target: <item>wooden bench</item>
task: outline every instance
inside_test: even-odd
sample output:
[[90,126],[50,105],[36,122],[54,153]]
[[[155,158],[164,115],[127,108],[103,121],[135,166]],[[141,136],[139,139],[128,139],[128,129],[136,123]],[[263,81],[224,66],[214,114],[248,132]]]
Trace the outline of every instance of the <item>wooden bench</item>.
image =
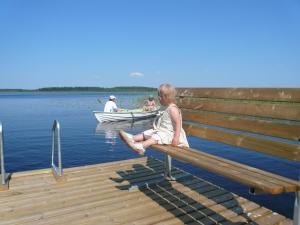
[[[187,134],[198,137],[239,147],[282,158],[299,162],[300,160],[300,88],[179,88],[177,93],[178,101],[178,106],[181,108],[184,122],[183,126]],[[170,168],[170,157],[189,163],[246,185],[250,187],[250,192],[257,194],[261,193],[278,194],[286,192],[295,192],[296,196],[294,214],[294,224],[300,224],[300,191],[300,182],[275,174],[201,151],[200,149],[174,147],[163,145],[155,145],[153,148],[167,154],[169,158],[165,167]],[[170,170],[166,170],[166,175],[171,175]]]

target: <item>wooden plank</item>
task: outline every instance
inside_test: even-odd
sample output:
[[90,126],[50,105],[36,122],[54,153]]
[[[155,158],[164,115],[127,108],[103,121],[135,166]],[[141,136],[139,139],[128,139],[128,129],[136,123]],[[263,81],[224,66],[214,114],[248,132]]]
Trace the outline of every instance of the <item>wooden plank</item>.
[[[31,212],[38,211],[38,212],[43,209],[47,211],[52,210],[58,210],[62,208],[67,208],[76,205],[84,204],[86,202],[102,201],[106,199],[110,201],[114,198],[117,202],[121,200],[121,196],[130,194],[127,190],[116,194],[116,191],[108,190],[110,192],[103,192],[100,185],[94,184],[98,186],[98,189],[96,190],[85,192],[87,191],[82,190],[80,195],[76,195],[62,192],[59,193],[63,196],[54,196],[48,197],[48,201],[37,199],[33,200],[28,199],[28,204],[17,202],[12,203],[16,209],[12,208],[2,207],[0,214],[0,218],[4,219],[8,219],[17,216],[24,216]],[[137,199],[133,197],[134,201]]]
[[[69,181],[71,180],[75,180],[76,178],[80,179],[89,179],[89,176],[97,176],[100,172],[103,176],[105,172],[109,175],[113,169],[120,168],[132,168],[132,162],[141,163],[140,165],[144,164],[154,166],[162,163],[150,157],[148,158],[144,157],[135,159],[125,160],[121,162],[116,162],[104,163],[99,166],[99,164],[95,165],[75,167],[78,169],[74,171],[74,168],[67,168],[63,170],[68,173],[68,177]],[[47,180],[51,183],[55,183],[51,170],[52,169],[45,169],[41,170],[37,170],[21,172],[13,173],[11,174],[12,179],[10,183],[15,190],[19,185],[24,189],[27,183],[32,189],[31,183],[37,186],[44,185]],[[23,176],[27,176],[30,178],[25,180]],[[83,178],[82,178],[81,174],[84,174]],[[6,193],[0,193],[1,195]]]
[[[115,176],[119,177],[118,173],[120,172],[116,171],[112,175],[110,171],[103,171],[103,172],[87,174],[89,173],[87,173],[83,176],[78,176],[78,174],[75,175],[77,176],[68,175],[69,179],[69,181],[75,182],[79,181],[83,182],[86,180],[92,179],[94,177],[98,177],[100,176],[104,178],[105,180],[106,175],[111,174],[112,178],[111,176],[112,179],[116,177]],[[144,166],[140,164],[141,165],[136,165],[135,170],[134,168],[134,173],[139,174],[149,173],[153,172],[160,173],[163,168],[164,167],[160,164],[155,164],[151,165],[151,168],[147,166]],[[132,173],[132,167],[126,167],[129,169],[130,173],[131,175]],[[125,168],[124,169],[125,171]]]
[[[139,194],[140,197],[145,196],[145,193],[149,198],[152,194],[156,195],[158,193],[166,191],[166,193],[171,193],[173,188],[178,186],[177,184],[170,186],[166,186],[162,184],[162,187],[165,187],[164,190],[157,189],[154,193],[147,189],[143,190],[143,194],[142,196],[140,192],[135,192],[131,193],[126,191],[122,193],[118,196],[114,195],[114,203],[112,202],[112,198],[107,198],[106,194],[104,195],[98,195],[100,194],[96,195],[100,197],[102,196],[102,201],[104,196],[110,203],[110,205],[107,205],[107,201],[102,203],[106,203],[103,206],[99,205],[99,201],[95,202],[95,204],[91,205],[89,209],[85,203],[84,202],[80,204],[75,204],[78,202],[73,202],[74,208],[75,206],[77,213],[76,214],[78,217],[81,213],[85,215],[85,212],[82,212],[82,209],[86,210],[86,214],[87,212],[91,218],[92,216],[91,211],[96,210],[95,212],[98,216],[99,207],[101,207],[101,215],[103,215],[103,213],[107,212],[106,215],[111,211],[122,210],[123,207],[124,209],[124,204],[125,202],[127,209],[130,203],[132,206],[136,205],[140,205],[142,202],[139,201],[144,201],[143,203],[147,203],[145,201],[146,200],[148,199],[139,198],[135,195]],[[52,217],[55,221],[55,218],[59,215],[64,215],[64,209],[60,209],[59,206],[55,211],[56,213],[54,218],[54,216],[52,212]],[[194,189],[199,191],[204,192],[203,185],[199,186],[199,188],[195,188],[197,187],[194,185],[189,186]],[[69,219],[64,216],[64,220],[66,218],[68,222],[73,221],[74,219],[74,215],[69,215],[72,217],[68,220]],[[126,200],[122,197],[125,193],[127,197],[131,196],[131,198],[125,201]],[[62,218],[59,219],[59,224],[62,224]],[[47,212],[51,212],[54,211],[48,208]],[[48,219],[47,222],[53,224],[53,220],[49,221]],[[151,200],[159,197],[157,195],[155,198],[151,196]],[[46,215],[43,215],[43,221],[46,217]],[[24,219],[21,224],[25,223]],[[179,189],[177,190],[181,190],[181,189],[179,184]],[[189,192],[193,191],[191,188]],[[84,216],[83,219],[87,219]],[[29,225],[31,220],[29,220]],[[145,204],[146,208],[147,204]],[[181,185],[183,188],[184,186]],[[213,188],[216,189],[216,187]],[[79,206],[84,206],[82,207]]]
[[[77,172],[71,171],[73,170],[68,171],[68,168],[66,171],[68,179],[67,185],[69,184],[76,185],[75,181],[76,182],[85,182],[85,180],[89,180],[93,178],[94,177],[99,177],[101,174],[101,177],[105,177],[105,175],[111,174],[112,168],[103,167],[105,168],[104,170],[101,166],[99,169],[93,168],[95,169],[83,170],[80,166]],[[24,184],[24,179],[19,178],[11,180],[11,189],[13,190],[17,190],[19,186],[22,187],[23,192],[27,185],[30,189],[36,186],[37,188],[41,185],[45,185],[45,179],[41,179],[41,177],[34,176],[26,180],[25,182],[29,184]],[[137,171],[158,169],[163,166],[160,166],[161,162],[160,162],[156,161],[151,161],[151,163],[147,162],[146,164],[136,164],[135,170]],[[125,164],[120,167],[115,167],[115,169],[121,169],[125,170],[131,168],[132,168],[132,163],[130,164]],[[56,184],[56,183],[53,178],[54,177],[50,174],[48,175],[43,175],[43,177],[46,177],[51,181],[46,183]],[[0,193],[0,197],[1,195],[3,193]],[[84,176],[80,176],[83,175],[84,173]]]
[[[82,175],[81,179],[69,179],[67,183],[58,186],[55,182],[52,184],[41,183],[37,186],[33,184],[26,186],[24,184],[25,190],[20,187],[16,190],[14,186],[14,181],[12,180],[11,184],[12,186],[10,190],[14,190],[11,192],[0,193],[0,197],[9,196],[12,198],[20,198],[20,195],[28,199],[31,197],[30,194],[35,193],[40,193],[48,190],[53,188],[57,191],[63,191],[67,190],[70,192],[73,188],[77,190],[79,188],[77,187],[89,189],[92,184],[96,182],[101,182],[101,188],[104,189],[108,188],[112,188],[113,182],[111,182],[111,178],[116,178],[120,177],[118,174],[111,171],[107,172],[104,172],[91,175],[87,173]],[[135,168],[134,173],[143,175],[143,171],[144,172],[149,170],[148,164],[144,165],[144,169],[136,166],[139,164],[135,164]],[[123,165],[122,169],[126,171],[130,168],[132,169],[132,165],[130,167]],[[153,174],[158,174],[162,173],[162,169],[153,171]],[[129,185],[129,182],[123,182],[119,184],[125,184]],[[144,178],[145,180],[149,178],[146,176],[139,176]],[[160,167],[163,168],[162,164]],[[69,173],[66,174],[69,176]],[[107,179],[109,177],[110,179]],[[130,179],[127,180],[130,181]],[[21,190],[21,192],[18,191]],[[117,168],[120,169],[122,168]]]
[[295,161],[300,161],[300,146],[295,144],[290,144],[285,142],[281,142],[273,140],[261,138],[249,135],[232,133],[221,130],[205,127],[195,126],[188,124],[184,124],[183,126],[187,134],[207,139],[213,141],[215,141],[235,146],[239,147],[253,150],[259,152]]
[[[236,198],[234,199],[214,206],[208,209],[213,210],[214,214],[209,217],[204,219],[198,220],[199,222],[206,223],[205,221],[216,221],[221,224],[223,222],[242,222],[244,223],[248,221],[243,217],[239,216],[239,215],[243,213],[242,206],[249,203],[250,202],[243,198]],[[232,221],[233,216],[235,219],[235,221]]]
[[[16,195],[9,198],[9,200],[5,201],[1,199],[0,203],[2,207],[0,211],[4,210],[7,205],[11,205],[12,200],[15,204],[24,205],[28,204],[33,203],[33,200],[29,200],[32,198],[36,199],[39,203],[50,197],[54,199],[56,199],[62,197],[66,195],[65,192],[68,191],[67,195],[71,195],[77,197],[78,193],[80,193],[85,189],[90,191],[88,192],[95,192],[99,191],[100,188],[97,186],[101,186],[101,191],[106,193],[104,194],[108,195],[111,192],[115,192],[114,187],[116,183],[111,181],[107,177],[105,178],[109,181],[107,182],[95,179],[89,182],[81,184],[74,185],[67,185],[69,186],[64,185],[63,187],[59,186],[54,188],[53,186],[53,192],[49,191],[49,186],[48,188],[36,193],[32,192],[29,194]],[[130,183],[130,179],[129,179],[124,182],[118,184],[122,185],[129,185]],[[149,176],[146,175],[142,178],[146,181],[147,181]],[[45,192],[50,192],[46,195],[45,196]],[[97,184],[97,185],[96,187],[95,184]]]
[[176,151],[180,152],[180,153],[188,155],[192,157],[196,157],[201,160],[205,160],[207,162],[212,166],[220,166],[227,170],[227,171],[231,171],[235,173],[242,173],[250,179],[255,180],[266,183],[272,183],[283,187],[285,192],[293,192],[297,191],[300,186],[300,182],[287,178],[271,173],[252,167],[226,159],[210,154],[197,150],[191,148],[187,149],[176,148]]
[[216,126],[237,130],[242,131],[255,133],[264,135],[271,136],[293,140],[298,141],[300,140],[300,125],[285,124],[276,122],[259,119],[258,120],[243,117],[243,118],[236,116],[231,116],[223,114],[210,113],[200,112],[193,112],[185,110],[182,110],[182,114],[184,121],[188,121]]
[[277,225],[292,225],[293,223],[294,222],[288,219],[284,219],[283,221],[279,221],[281,222]]
[[178,106],[183,109],[200,110],[212,112],[217,112],[228,113],[238,115],[245,115],[250,116],[265,117],[277,119],[291,120],[300,121],[300,105],[298,104],[265,103],[265,104],[254,102],[256,103],[250,102],[243,102],[223,100],[205,100],[197,99],[183,98],[178,101]]
[[180,96],[188,97],[209,98],[230,99],[253,100],[277,101],[300,102],[300,88],[177,88],[177,95]]
[[252,219],[253,222],[249,224],[253,225],[257,225],[257,223],[255,221],[263,217],[264,217],[272,212],[272,211],[264,207],[259,207],[259,208],[252,210],[248,210],[247,208],[247,216]]
[[[300,182],[292,179],[288,178],[272,173],[253,167],[230,160],[210,154],[202,151],[198,149],[189,148],[186,152],[183,148],[178,150],[184,152],[184,154],[187,154],[194,153],[194,155],[200,155],[205,157],[206,158],[212,159],[216,161],[219,161],[224,164],[228,164],[232,167],[234,168],[235,167],[246,173],[250,174],[254,174],[251,176],[258,177],[260,178],[258,179],[264,179],[270,182],[280,182],[277,184],[283,185],[287,184],[286,188],[288,188],[284,191],[291,192],[296,191],[293,186],[300,186]],[[290,188],[287,186],[292,185]]]
[[[71,195],[71,198],[73,195],[76,198],[81,197],[75,194],[75,196],[74,193],[70,193],[70,191],[67,192],[61,192],[62,194],[61,198],[63,195],[64,197],[64,202],[66,201],[66,197],[68,197],[65,195]],[[20,202],[15,203],[21,207],[27,207],[25,206],[29,204],[27,204],[24,202],[20,203]],[[56,198],[61,199],[57,196],[52,196],[53,202],[54,203]],[[95,184],[98,188],[100,190],[102,190],[102,186],[95,183]],[[96,191],[97,195],[99,195],[99,193],[97,192],[97,188],[96,190],[93,190],[92,192],[94,195]],[[28,203],[33,201],[31,199],[27,198]],[[106,197],[108,196],[107,192],[106,194],[103,193],[102,195]],[[0,209],[1,211],[5,209],[5,207],[3,207]],[[42,202],[42,204],[44,204],[43,202],[45,202],[40,200],[37,202]],[[32,197],[35,199],[36,199],[33,195]],[[112,190],[110,189],[109,189],[110,191]],[[47,203],[50,204],[50,202]],[[36,205],[35,205],[36,207],[38,206]],[[32,209],[32,207],[29,208]],[[88,192],[87,194],[89,194]],[[46,196],[48,196],[47,194]]]
[[[205,215],[211,216],[211,220],[226,221],[242,221],[240,207],[248,207],[248,201],[225,190],[193,176],[175,181],[166,181],[151,185],[133,192],[129,192],[119,187],[141,180],[147,181],[150,177],[161,172],[162,165],[159,167],[156,161],[150,163],[132,160],[131,164],[123,164],[119,167],[115,166],[111,171],[108,166],[104,169],[95,166],[83,168],[66,170],[66,175],[74,174],[72,180],[63,184],[48,184],[43,178],[40,183],[44,183],[44,187],[39,186],[30,190],[30,185],[35,186],[34,181],[39,182],[37,174],[32,176],[17,176],[18,184],[25,183],[25,193],[22,189],[22,185],[18,186],[18,191],[8,191],[16,194],[0,196],[0,224],[18,224],[27,225],[51,224],[70,225],[85,224],[89,225],[96,224],[130,224],[134,225],[162,223],[173,221],[176,216],[179,225],[193,220],[188,219],[194,217],[201,218]],[[46,175],[40,174],[42,178]]]
[[[62,207],[60,206],[55,209],[55,204],[49,205],[49,208],[41,208],[41,211],[34,208],[30,211],[30,207],[27,212],[22,215],[15,214],[10,217],[5,219],[10,224],[38,224],[38,222],[42,222],[42,220],[44,224],[46,219],[51,222],[47,224],[59,224],[69,217],[73,217],[73,219],[77,219],[81,217],[85,217],[85,213],[89,211],[89,209],[94,209],[99,211],[102,207],[102,211],[104,214],[106,210],[117,210],[121,207],[124,207],[124,204],[131,202],[131,204],[138,203],[145,200],[143,199],[144,195],[140,193],[133,193],[133,195],[127,192],[127,195],[124,191],[124,193],[120,193],[114,197],[103,198],[103,195],[96,195],[92,201],[88,198],[84,199],[84,196],[81,200],[81,202],[77,201],[69,203]],[[51,221],[57,221],[52,223]]]
[[[140,205],[136,204],[136,207],[131,207],[131,209],[125,209],[116,214],[112,212],[113,216],[109,211],[109,215],[113,217],[114,221],[118,221],[122,224],[126,223],[133,224],[137,224],[134,222],[139,221],[147,220],[147,217],[151,217],[156,216],[159,214],[167,214],[168,218],[182,215],[187,212],[181,208],[186,204],[180,204],[189,200],[191,196],[187,191],[185,196],[181,198],[180,202],[177,202],[176,195],[180,189],[176,189],[175,192],[168,195],[170,193],[169,191],[165,192],[164,191],[159,194],[155,191],[151,198],[158,204],[159,211],[155,211],[155,209],[151,209],[148,204],[142,204]],[[204,206],[195,202],[191,203],[190,207],[195,207],[196,209],[201,208],[208,207],[209,205],[213,205],[217,204],[216,201],[209,200],[205,195],[202,189],[198,189],[197,195],[202,198],[199,200],[206,206]],[[90,218],[96,222],[90,224],[97,224],[98,220],[97,219],[97,215]],[[80,221],[80,224],[84,224],[92,222],[89,220]],[[134,211],[134,212],[139,214],[138,217],[130,214],[130,211]],[[160,194],[164,194],[163,196]],[[150,211],[150,213],[146,212]],[[216,193],[213,194],[216,195]],[[216,190],[219,191],[221,190]],[[224,191],[223,194],[224,196]],[[125,219],[122,218],[127,218]]]
[[[204,202],[204,205],[200,204],[199,203],[192,200],[193,196],[187,192],[182,193],[182,191],[178,189],[172,191],[172,194],[170,191],[164,192],[163,190],[164,196],[160,195],[157,196],[156,194],[152,195],[157,197],[159,198],[154,201],[158,203],[160,208],[163,208],[168,211],[168,212],[172,217],[176,216],[177,217],[181,215],[190,213],[192,209],[196,210],[205,208],[208,204],[213,205],[217,204],[217,202],[215,201],[208,200],[205,193],[204,193],[202,189],[198,189],[196,194],[200,199],[201,203]],[[151,212],[153,213],[146,215],[148,214],[144,213],[148,211],[148,207],[144,207],[143,214],[138,221],[142,221],[148,217],[152,215],[157,215],[157,213]],[[132,222],[137,220],[135,219],[129,219],[131,220],[126,220],[127,223]],[[142,209],[143,206],[138,207]],[[185,208],[188,206],[188,209]]]
[[[55,182],[51,184],[46,183],[41,180],[37,180],[41,183],[37,187],[33,184],[23,186],[27,189],[21,189],[23,187],[20,187],[16,190],[14,186],[14,180],[12,179],[10,192],[1,193],[0,197],[3,197],[7,195],[13,198],[20,198],[20,195],[24,197],[32,193],[47,191],[50,188],[55,188],[55,190],[62,190],[60,191],[68,190],[68,188],[79,188],[77,187],[85,188],[89,188],[88,184],[89,185],[94,182],[101,182],[101,188],[111,188],[112,182],[106,177],[116,177],[112,171],[107,172],[97,173],[91,175],[87,173],[82,175],[82,179],[70,180],[66,183],[62,185],[57,185]],[[146,170],[153,169],[150,168],[148,162],[144,167],[144,169],[136,166],[141,164],[135,164],[135,172],[142,173]],[[130,171],[127,169],[132,168],[132,163],[130,167],[123,165],[123,167],[117,169],[123,169],[126,171]],[[157,170],[152,172],[161,173],[162,169]],[[152,163],[151,167],[154,165]],[[30,179],[28,177],[26,180]],[[17,191],[21,190],[21,192]],[[121,183],[125,184],[124,182]],[[30,196],[27,197],[30,198]]]
[[284,185],[279,183],[272,180],[264,179],[259,179],[259,176],[255,176],[249,173],[246,174],[245,171],[237,167],[233,167],[229,165],[224,162],[210,159],[211,158],[201,156],[201,155],[190,152],[189,154],[188,149],[185,149],[162,145],[154,145],[153,148],[163,152],[181,161],[187,162],[191,164],[207,170],[209,171],[223,176],[237,181],[250,187],[256,188],[268,193],[273,194],[278,194],[290,190],[294,191],[297,187],[292,184],[288,184]]
[[284,189],[280,186],[269,183],[262,183],[259,181],[257,181],[250,177],[245,175],[245,176],[237,171],[232,171],[227,169],[229,168],[222,166],[219,162],[216,166],[216,164],[211,164],[211,161],[207,161],[201,157],[192,157],[188,154],[183,154],[180,152],[169,146],[158,145],[154,145],[153,148],[168,154],[178,160],[190,163],[191,164],[207,170],[214,173],[221,174],[226,177],[237,180],[249,186],[255,187],[259,187],[263,190],[270,193],[281,193]]
[[52,174],[52,173],[51,169],[41,169],[39,170],[34,170],[26,171],[16,172],[18,173],[13,173],[11,174],[11,178],[15,179],[19,177],[30,176],[30,177],[34,177],[35,175],[39,176],[41,174]]
[[255,223],[259,225],[259,224],[263,225],[267,225],[278,224],[283,221],[286,220],[284,219],[286,218],[281,215],[277,213],[273,212],[270,213],[255,220]]
[[[33,184],[38,185],[46,183],[55,183],[54,177],[53,177],[52,173],[48,173],[50,174],[38,174],[30,176],[28,176],[28,179],[24,179],[20,177],[19,177],[15,179],[11,179],[10,184],[13,184],[14,187],[21,186],[23,187],[27,185]],[[12,173],[12,177],[14,174],[15,173]]]
[[140,158],[136,158],[119,161],[102,163],[100,164],[87,165],[75,167],[67,168],[63,170],[67,172],[68,173],[76,173],[80,171],[88,171],[92,169],[93,170],[94,169],[103,171],[106,170],[110,170],[108,171],[114,170],[118,168],[123,168],[123,166],[132,166],[133,163],[146,165],[150,163],[158,161],[152,157],[138,157]]
[[[237,216],[230,217],[230,220],[228,221],[223,221],[218,224],[223,225],[232,225],[233,222],[239,221],[241,216],[245,219],[247,220],[247,224],[251,224],[254,220],[256,217],[257,219],[258,214],[255,215],[255,217],[251,216],[252,214],[252,212],[256,212],[258,211],[262,213],[263,213],[260,206],[255,203],[248,201],[244,202],[246,203],[240,205],[241,209],[238,210],[242,210],[242,213],[237,215]],[[269,210],[266,212],[268,213],[271,211]]]
[[[205,197],[205,192],[203,188],[196,190],[195,188],[194,191],[182,189],[180,190],[181,194],[179,194],[175,192],[176,196],[176,197],[180,198],[180,202],[176,203],[177,207],[172,210],[172,214],[167,214],[163,213],[154,217],[152,216],[147,216],[142,218],[142,219],[134,221],[134,224],[132,220],[130,222],[123,225],[138,224],[140,225],[145,224],[153,224],[158,222],[163,221],[169,220],[174,218],[175,214],[177,218],[183,216],[184,216],[188,213],[191,212],[191,209],[199,210],[220,203],[222,203],[221,198],[225,201],[232,199],[232,195],[228,194],[227,192],[225,193],[219,190],[214,188],[213,193],[209,199]],[[185,194],[189,194],[188,197],[192,199],[181,198]],[[195,199],[195,201],[190,201],[188,200]],[[203,204],[199,204],[200,201]]]
[[220,215],[225,211],[232,211],[235,207],[238,201],[234,200],[229,200],[229,201],[217,203],[206,201],[210,203],[209,204],[205,203],[204,205],[200,204],[197,205],[195,204],[190,207],[185,207],[187,208],[182,211],[185,213],[179,212],[178,215],[177,213],[175,218],[173,217],[166,219],[165,220],[158,223],[159,224],[182,224],[182,222],[185,224],[189,224],[198,221],[203,221],[216,216],[216,215]]

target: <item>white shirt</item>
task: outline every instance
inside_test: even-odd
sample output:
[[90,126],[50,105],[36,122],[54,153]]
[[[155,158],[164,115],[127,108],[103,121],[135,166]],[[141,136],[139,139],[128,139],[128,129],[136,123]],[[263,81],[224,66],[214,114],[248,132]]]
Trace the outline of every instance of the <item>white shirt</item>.
[[118,108],[117,107],[116,103],[113,101],[107,101],[104,108],[104,112],[113,112],[117,111]]

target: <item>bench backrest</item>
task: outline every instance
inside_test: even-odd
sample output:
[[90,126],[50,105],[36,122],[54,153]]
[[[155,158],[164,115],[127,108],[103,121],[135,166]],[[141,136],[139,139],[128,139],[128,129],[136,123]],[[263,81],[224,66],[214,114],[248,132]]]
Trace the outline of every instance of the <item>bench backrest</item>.
[[210,140],[220,142],[264,153],[291,160],[300,161],[300,88],[177,88],[178,106],[181,108],[184,122],[184,128],[188,135],[198,136]]

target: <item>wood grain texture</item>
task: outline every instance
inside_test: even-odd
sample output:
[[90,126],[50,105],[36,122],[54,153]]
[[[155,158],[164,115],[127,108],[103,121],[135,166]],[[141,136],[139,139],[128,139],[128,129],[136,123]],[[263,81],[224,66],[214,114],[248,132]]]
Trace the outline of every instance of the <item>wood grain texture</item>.
[[268,103],[246,102],[210,100],[184,98],[179,100],[178,101],[178,106],[184,109],[199,110],[213,112],[230,113],[228,114],[243,115],[279,119],[289,120],[300,121],[300,104],[290,104]]
[[[26,225],[33,224],[37,225],[42,224],[76,225],[81,224],[133,224],[137,225],[146,224],[170,224],[203,223],[211,221],[217,221],[223,224],[229,224],[243,222],[256,222],[259,218],[264,222],[273,221],[279,221],[278,216],[272,218],[255,216],[251,218],[249,213],[265,209],[268,215],[273,212],[203,180],[193,176],[186,177],[173,182],[163,181],[131,192],[127,191],[131,185],[162,176],[163,165],[160,161],[145,157],[137,159],[66,169],[64,172],[68,179],[65,183],[56,183],[50,172],[40,171],[31,171],[21,174],[16,173],[12,177],[10,190],[0,194],[0,224],[19,224]],[[290,224],[290,220],[281,216],[280,220]],[[185,173],[173,167],[173,173]]]
[[211,98],[228,99],[250,100],[267,101],[273,101],[296,102],[300,102],[300,88],[177,88],[177,95],[183,97]]
[[285,192],[294,192],[300,189],[300,182],[295,181],[278,175],[274,175],[258,169],[248,166],[229,160],[224,159],[220,157],[215,156],[196,150],[185,148],[181,148],[163,145],[156,145],[152,147],[157,149],[177,159],[178,160],[186,162],[222,176],[226,177],[241,183],[250,187],[256,188],[264,192],[272,194],[279,194]]
[[187,121],[199,123],[231,129],[241,131],[248,132],[281,138],[298,141],[300,140],[300,125],[294,124],[285,124],[274,121],[259,119],[248,118],[244,117],[232,116],[221,114],[214,114],[202,112],[194,112],[183,110],[182,113],[184,120]]
[[252,150],[266,154],[295,161],[300,161],[300,145],[274,140],[253,136],[248,135],[244,134],[234,133],[213,128],[192,125],[188,124],[184,124],[184,128],[187,134],[207,139],[213,141],[215,141],[235,146]]

